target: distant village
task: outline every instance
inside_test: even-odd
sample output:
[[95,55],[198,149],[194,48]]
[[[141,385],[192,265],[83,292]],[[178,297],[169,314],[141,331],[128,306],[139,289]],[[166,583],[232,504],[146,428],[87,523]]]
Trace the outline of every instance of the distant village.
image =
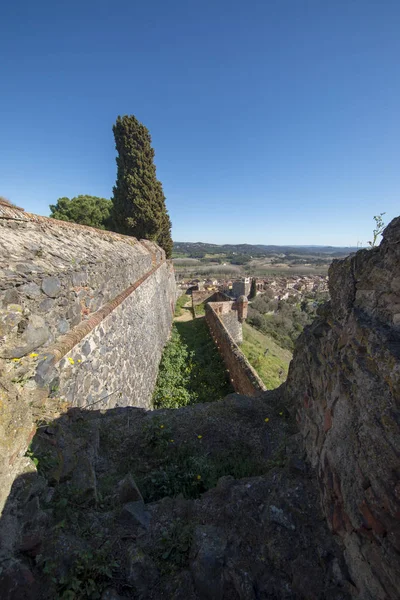
[[[256,284],[257,294],[268,292],[268,296],[272,299],[283,300],[293,297],[300,299],[311,293],[328,293],[328,277],[320,275],[309,275],[307,276],[274,276],[263,278],[256,278]],[[249,296],[252,278],[248,277],[239,279],[228,280],[216,279],[183,279],[177,283],[180,289],[188,294],[195,290],[214,291],[220,291],[234,298],[236,298],[242,295]]]

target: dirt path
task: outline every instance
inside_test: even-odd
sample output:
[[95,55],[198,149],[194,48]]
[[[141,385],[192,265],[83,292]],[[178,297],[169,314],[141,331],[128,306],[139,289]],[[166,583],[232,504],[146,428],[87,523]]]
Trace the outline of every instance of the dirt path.
[[182,307],[183,313],[183,314],[178,317],[174,317],[174,322],[184,322],[188,321],[193,320],[193,314],[191,304],[191,300],[188,300],[188,301],[185,306]]

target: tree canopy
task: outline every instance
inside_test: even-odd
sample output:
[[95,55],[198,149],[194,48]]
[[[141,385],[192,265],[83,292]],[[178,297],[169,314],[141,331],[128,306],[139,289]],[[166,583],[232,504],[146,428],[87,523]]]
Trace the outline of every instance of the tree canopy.
[[58,199],[56,205],[50,205],[51,212],[50,217],[55,219],[77,223],[94,227],[100,229],[110,229],[110,216],[112,205],[111,200],[88,195],[80,195],[71,199],[64,197]]
[[154,151],[151,145],[151,137],[148,129],[133,116],[124,115],[118,117],[113,129],[117,152],[117,179],[114,188],[112,217],[115,230],[123,234],[153,240],[165,249],[167,257],[171,256],[172,251],[171,222],[167,211],[161,182],[156,178],[156,168],[154,162]]

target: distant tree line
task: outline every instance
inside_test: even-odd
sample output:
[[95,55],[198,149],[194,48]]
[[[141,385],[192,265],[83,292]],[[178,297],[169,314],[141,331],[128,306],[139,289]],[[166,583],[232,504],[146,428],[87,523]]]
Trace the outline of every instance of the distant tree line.
[[286,255],[288,259],[292,260],[300,256],[309,258],[314,257],[324,258],[345,256],[354,251],[354,247],[344,247],[336,248],[328,246],[302,246],[298,247],[288,246],[241,244],[229,244],[221,245],[198,242],[174,242],[174,254],[177,256],[182,254],[188,256],[196,258],[201,258],[207,255],[218,255],[223,256],[246,255],[250,261],[252,257],[254,258],[271,257],[275,256],[278,262]]
[[91,226],[154,241],[164,249],[168,258],[172,255],[171,221],[167,209],[161,182],[157,179],[150,133],[146,127],[132,115],[118,117],[113,129],[117,152],[117,179],[113,191],[112,200],[82,194],[71,199],[64,197],[59,199],[55,205],[50,205],[51,217],[57,219]]

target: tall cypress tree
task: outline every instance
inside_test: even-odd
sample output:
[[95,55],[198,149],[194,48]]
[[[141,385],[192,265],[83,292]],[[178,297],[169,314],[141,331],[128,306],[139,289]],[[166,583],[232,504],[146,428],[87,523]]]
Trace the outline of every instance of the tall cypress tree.
[[148,129],[133,116],[118,117],[113,129],[117,152],[117,180],[114,188],[112,217],[115,230],[124,234],[155,241],[166,250],[167,257],[171,257],[172,249],[171,224],[165,203],[165,197],[161,185],[156,176],[156,168],[154,162],[154,151],[151,145],[151,137]]

